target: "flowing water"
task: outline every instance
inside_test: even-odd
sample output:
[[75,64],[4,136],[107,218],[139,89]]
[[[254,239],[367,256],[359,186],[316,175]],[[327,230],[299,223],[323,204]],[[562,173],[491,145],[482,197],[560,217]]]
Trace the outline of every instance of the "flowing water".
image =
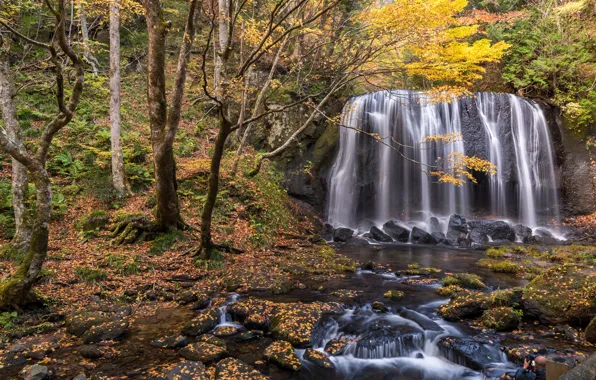
[[[455,212],[470,217],[500,218],[520,222],[531,227],[547,225],[560,220],[557,172],[550,133],[544,113],[536,103],[510,94],[482,93],[448,103],[433,103],[423,94],[410,91],[383,91],[355,97],[347,103],[343,113],[339,149],[329,177],[328,220],[332,225],[364,230],[392,219],[408,222],[425,221],[431,216],[446,216]],[[436,178],[429,173],[447,168],[455,153],[488,159],[498,167],[497,174],[493,176],[477,174],[478,185],[467,184],[462,187],[436,183]],[[428,136],[460,135],[460,139],[452,143],[436,142],[422,143]]]

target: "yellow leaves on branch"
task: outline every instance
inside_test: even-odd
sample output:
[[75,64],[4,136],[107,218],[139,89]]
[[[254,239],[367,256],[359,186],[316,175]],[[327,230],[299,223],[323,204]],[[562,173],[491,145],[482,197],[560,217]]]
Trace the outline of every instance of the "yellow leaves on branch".
[[462,134],[453,133],[452,134],[436,135],[434,135],[428,136],[423,139],[423,143],[434,142],[450,143],[454,142],[459,141],[462,139]]
[[458,152],[451,152],[447,159],[447,168],[443,171],[434,171],[430,172],[430,175],[438,177],[438,183],[445,183],[460,187],[464,185],[468,181],[474,183],[478,183],[472,172],[478,172],[485,173],[489,175],[495,175],[497,171],[497,167],[489,161],[476,157],[467,156]]
[[484,72],[483,64],[498,61],[510,46],[504,42],[491,43],[488,39],[478,39],[472,43],[468,41],[478,33],[478,25],[461,23],[458,18],[466,7],[467,0],[396,0],[389,4],[377,3],[360,15],[360,20],[367,28],[369,34],[384,51],[381,58],[376,62],[381,68],[405,71],[410,76],[421,76],[432,82],[434,86],[443,86],[443,91],[459,95],[463,88],[481,77]]

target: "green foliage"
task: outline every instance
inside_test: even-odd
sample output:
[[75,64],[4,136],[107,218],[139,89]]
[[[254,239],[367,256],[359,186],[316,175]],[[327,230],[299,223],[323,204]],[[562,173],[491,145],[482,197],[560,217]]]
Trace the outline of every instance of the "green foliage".
[[511,26],[505,23],[493,25],[490,29],[491,39],[496,40],[503,38],[512,46],[509,52],[504,58],[503,79],[526,96],[548,98],[562,108],[566,117],[571,121],[570,126],[577,132],[583,132],[588,126],[596,121],[596,90],[593,85],[596,78],[596,46],[593,35],[595,10],[586,2],[576,2],[583,7],[572,12],[559,5],[553,0],[548,0],[528,7],[529,17],[520,19]]
[[442,280],[442,284],[446,287],[455,285],[471,289],[481,289],[486,286],[478,275],[467,273],[455,273],[447,276]]
[[502,248],[504,247],[499,247],[501,248],[491,248],[487,249],[486,254],[488,257],[495,258],[500,258],[504,256],[506,252],[507,251]]
[[140,266],[141,262],[141,255],[134,255],[131,257],[127,255],[108,253],[105,258],[109,267],[115,270],[118,274],[123,275],[129,275],[138,274],[141,270]]
[[487,310],[482,314],[482,321],[485,327],[500,331],[514,330],[521,322],[523,317],[523,313],[521,310],[517,310],[510,307],[498,307],[493,309]]
[[175,243],[183,239],[183,234],[179,230],[174,232],[160,235],[154,240],[152,245],[149,251],[150,254],[155,255],[160,255],[164,253],[170,249]]
[[4,330],[7,330],[13,328],[15,322],[18,318],[18,313],[16,312],[4,312],[0,313],[0,328]]
[[86,267],[78,267],[74,270],[76,275],[81,281],[88,282],[95,282],[107,279],[107,274],[105,271],[98,269]]

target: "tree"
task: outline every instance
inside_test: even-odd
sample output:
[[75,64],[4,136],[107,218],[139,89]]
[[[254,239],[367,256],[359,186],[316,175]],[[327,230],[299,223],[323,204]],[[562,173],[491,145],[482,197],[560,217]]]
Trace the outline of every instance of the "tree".
[[156,221],[159,229],[166,232],[172,232],[185,226],[181,218],[177,193],[176,168],[173,147],[174,140],[179,124],[183,97],[185,89],[187,67],[196,30],[196,20],[199,9],[197,0],[190,0],[184,35],[181,44],[171,100],[169,110],[166,95],[166,75],[165,68],[166,46],[165,42],[170,24],[164,21],[161,0],[144,0],[145,13],[149,38],[148,43],[148,59],[147,88],[150,124],[157,199]]
[[[56,96],[58,111],[55,117],[44,127],[34,152],[29,152],[18,135],[10,137],[4,128],[0,128],[0,147],[27,169],[30,178],[36,189],[35,211],[31,226],[31,238],[29,250],[24,260],[17,270],[0,283],[0,308],[20,308],[32,300],[31,290],[38,278],[47,255],[52,196],[51,183],[46,168],[48,152],[55,135],[71,121],[82,94],[84,83],[84,64],[79,56],[72,48],[67,38],[65,28],[66,23],[65,6],[65,0],[56,0],[57,6],[53,7],[51,2],[47,0],[46,5],[55,18],[55,42],[50,44],[37,41],[27,37],[11,26],[4,19],[0,19],[0,24],[10,31],[13,35],[23,40],[27,43],[43,49],[49,52],[51,61],[54,66],[56,81]],[[74,82],[67,102],[66,98],[64,69],[59,52],[64,54],[72,66],[74,74]]]
[[[27,205],[29,178],[26,167],[20,163],[17,159],[12,158],[12,202],[15,218],[15,234],[9,248],[14,250],[19,253],[26,253],[29,248],[31,236],[31,230],[28,216],[29,216]],[[9,139],[20,145],[19,149],[24,149],[19,123],[17,119],[17,114],[14,99],[13,79],[11,73],[8,54],[8,46],[4,49],[0,45],[0,89],[0,110],[2,114],[4,125]]]
[[125,193],[124,165],[123,154],[121,139],[121,119],[120,86],[121,79],[120,70],[120,4],[119,0],[113,0],[110,5],[109,18],[110,54],[110,130],[112,164],[112,178],[114,189],[119,197]]
[[[356,86],[371,85],[386,88],[407,81],[410,86],[418,79],[427,89],[434,88],[438,99],[464,93],[463,87],[481,76],[483,63],[498,60],[508,46],[503,43],[492,44],[483,38],[471,44],[466,40],[477,32],[475,26],[457,26],[456,16],[467,4],[461,0],[443,0],[429,3],[399,0],[387,5],[381,2],[357,10],[338,1],[315,3],[297,0],[254,5],[258,12],[241,3],[228,2],[216,12],[212,11],[212,35],[217,24],[219,36],[223,33],[228,37],[225,46],[221,44],[213,54],[218,57],[213,76],[216,91],[211,92],[206,71],[207,48],[202,60],[205,96],[215,103],[218,109],[219,129],[212,157],[208,192],[201,219],[201,243],[195,253],[209,260],[213,249],[225,248],[212,242],[211,235],[212,215],[218,192],[220,166],[227,138],[233,131],[246,127],[237,154],[242,154],[251,125],[273,113],[284,112],[293,107],[305,106],[310,109],[304,122],[282,143],[271,151],[258,156],[255,167],[248,175],[257,175],[264,161],[280,155],[294,143],[299,135],[317,118],[329,118],[324,113],[325,104],[348,88]],[[275,57],[265,83],[251,88],[246,85],[250,69],[262,64],[273,53]],[[277,80],[274,89],[271,84],[280,60],[285,73]],[[270,109],[262,104],[268,99],[277,98],[282,104]],[[245,44],[249,47],[249,54],[234,54],[234,50]],[[252,105],[253,113],[249,116],[244,114],[248,103]],[[238,32],[241,21],[247,25]]]

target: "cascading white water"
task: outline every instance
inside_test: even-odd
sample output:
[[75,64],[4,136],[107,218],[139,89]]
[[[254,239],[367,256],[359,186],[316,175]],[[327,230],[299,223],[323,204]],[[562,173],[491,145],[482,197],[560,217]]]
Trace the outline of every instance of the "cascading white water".
[[[406,221],[426,221],[431,216],[458,213],[472,217],[478,216],[516,220],[531,227],[548,224],[559,219],[558,182],[552,142],[544,113],[536,103],[510,94],[482,93],[448,103],[433,104],[423,93],[399,90],[371,93],[354,98],[345,105],[340,132],[340,147],[329,177],[328,221],[335,226],[344,226],[356,229],[381,224],[390,219]],[[438,183],[429,173],[448,159],[453,152],[487,158],[499,168],[494,176],[478,175],[479,185],[466,184],[462,187]],[[421,144],[426,136],[460,134],[464,139],[453,143],[429,142]],[[373,138],[370,134],[380,135],[380,140]]]

